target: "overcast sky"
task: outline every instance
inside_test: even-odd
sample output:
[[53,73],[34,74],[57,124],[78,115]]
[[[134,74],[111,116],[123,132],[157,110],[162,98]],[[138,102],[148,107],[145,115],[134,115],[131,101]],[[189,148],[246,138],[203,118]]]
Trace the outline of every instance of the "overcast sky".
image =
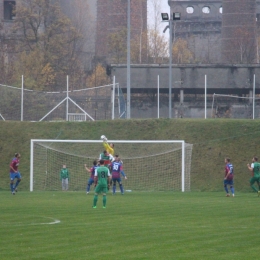
[[[169,13],[170,8],[168,4],[168,0],[158,0],[159,3],[160,1],[161,8],[161,12],[167,12]],[[151,1],[153,0],[148,0],[148,21],[149,23],[153,22],[151,20],[153,9],[151,5]]]
[[[160,12],[165,12],[165,13],[167,12],[170,16],[170,8],[168,4],[168,0],[157,0],[160,2],[161,8]],[[152,16],[153,8],[151,6],[151,1],[153,0],[148,0],[148,24],[150,24],[150,26],[153,22],[153,14]],[[162,30],[164,29],[166,25],[165,23],[161,23],[161,27],[160,31],[164,31]],[[162,33],[164,36],[168,38],[168,34],[167,33],[165,34]]]

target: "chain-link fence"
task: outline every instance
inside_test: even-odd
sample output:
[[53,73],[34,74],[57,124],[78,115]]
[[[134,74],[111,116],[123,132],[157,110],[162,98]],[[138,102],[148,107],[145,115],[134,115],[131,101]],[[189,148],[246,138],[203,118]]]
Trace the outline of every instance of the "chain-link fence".
[[[0,84],[0,120],[33,121],[74,121],[97,120],[101,120],[115,118],[124,118],[126,109],[125,100],[122,91],[119,86],[119,84],[96,87],[71,91],[51,92],[43,92],[14,87]],[[113,95],[113,91],[116,93]]]

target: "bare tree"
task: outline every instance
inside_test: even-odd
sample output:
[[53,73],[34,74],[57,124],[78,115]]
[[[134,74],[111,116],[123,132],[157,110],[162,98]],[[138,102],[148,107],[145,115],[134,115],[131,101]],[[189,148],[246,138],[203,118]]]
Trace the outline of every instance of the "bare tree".
[[245,63],[243,64],[250,63],[254,63],[256,60],[255,50],[256,48],[257,40],[252,37],[252,32],[242,27],[236,28],[233,34],[233,39],[230,43],[230,52],[227,56],[227,60],[228,60],[233,63]]
[[162,62],[163,58],[167,56],[168,50],[168,43],[166,38],[162,35],[160,31],[161,11],[161,1],[159,0],[150,0],[151,4],[152,8],[151,7],[152,12],[153,22],[148,28],[148,56],[153,59],[153,63],[158,63]]

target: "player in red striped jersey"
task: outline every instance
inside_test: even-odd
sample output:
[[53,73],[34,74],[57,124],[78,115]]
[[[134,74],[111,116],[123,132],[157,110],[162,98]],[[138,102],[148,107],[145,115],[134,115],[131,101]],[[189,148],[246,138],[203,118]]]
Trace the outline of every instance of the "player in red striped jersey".
[[[20,161],[20,157],[21,157],[19,153],[15,153],[15,157],[12,160],[10,164],[10,186],[12,194],[15,195],[15,192],[17,192],[17,187],[19,184],[21,180],[21,175],[19,171],[18,172],[18,168]],[[17,180],[14,186],[14,179],[18,179]]]

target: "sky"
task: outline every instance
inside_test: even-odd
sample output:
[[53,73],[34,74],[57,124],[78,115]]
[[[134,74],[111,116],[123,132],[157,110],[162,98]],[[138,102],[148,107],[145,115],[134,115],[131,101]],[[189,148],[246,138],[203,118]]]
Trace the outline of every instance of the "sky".
[[[160,12],[165,13],[167,12],[170,16],[170,8],[168,4],[168,0],[158,0],[160,3],[161,8]],[[154,1],[152,0],[148,0],[148,23],[150,26],[153,22],[152,20],[153,18],[153,14],[152,16],[153,8],[151,6],[151,1]],[[160,30],[162,32],[166,25],[165,23],[161,23]],[[168,38],[168,34],[163,34],[163,33],[161,34]]]

